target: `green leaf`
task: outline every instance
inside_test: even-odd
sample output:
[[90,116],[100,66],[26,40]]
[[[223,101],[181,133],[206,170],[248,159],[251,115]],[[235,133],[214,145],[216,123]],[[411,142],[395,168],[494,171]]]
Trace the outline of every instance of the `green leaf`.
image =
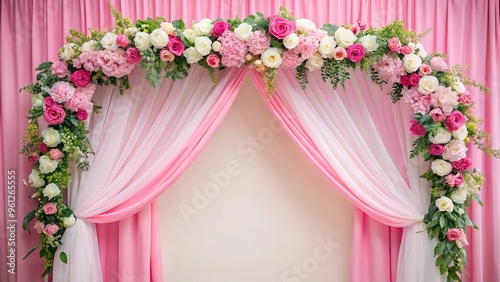
[[67,264],[67,254],[65,252],[61,252],[60,254],[60,258],[63,263]]
[[186,27],[184,21],[182,20],[174,20],[172,23],[173,26],[177,29],[183,30]]
[[434,249],[434,255],[436,256],[443,253],[443,252],[445,248],[445,242],[442,242],[438,243],[436,247]]
[[22,259],[23,260],[25,259],[39,247],[39,245],[36,246],[29,251]]
[[324,30],[328,33],[329,36],[334,36],[334,34],[339,27],[335,25],[329,24],[325,24],[320,28]]
[[271,46],[276,48],[280,48],[283,49],[284,47],[283,43],[278,40],[277,38],[273,37],[272,36],[271,42]]
[[441,216],[439,220],[439,224],[442,229],[444,229],[447,223],[447,220],[445,216]]
[[257,16],[262,18],[263,17],[265,16],[260,12],[256,12],[256,14]]
[[28,227],[29,222],[35,217],[36,211],[34,210],[32,211],[26,215],[23,221],[23,230],[27,230],[30,235],[30,231]]
[[40,71],[44,71],[50,69],[52,65],[52,62],[48,61],[49,62],[44,62],[39,65],[35,70]]
[[480,197],[479,194],[475,193],[474,195],[473,193],[473,198],[482,208],[483,206],[483,204],[481,200],[480,201]]
[[423,125],[429,122],[429,121],[432,122],[433,122],[433,121],[430,115],[422,115],[424,116],[420,117],[419,121],[418,119],[420,125]]
[[440,264],[439,266],[440,274],[443,275],[448,269],[447,265],[443,264]]

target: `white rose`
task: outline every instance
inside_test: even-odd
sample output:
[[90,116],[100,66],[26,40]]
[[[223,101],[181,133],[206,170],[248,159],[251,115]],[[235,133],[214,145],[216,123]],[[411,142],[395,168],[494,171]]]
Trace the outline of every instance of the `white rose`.
[[404,68],[407,73],[411,73],[416,71],[420,66],[422,63],[422,59],[418,56],[414,54],[409,54],[405,56],[404,56],[403,60],[404,66]]
[[34,169],[32,169],[32,171],[28,177],[28,183],[32,186],[36,188],[41,187],[46,184],[44,179],[40,177],[39,172]]
[[444,144],[448,143],[451,139],[452,135],[451,134],[448,130],[442,127],[438,129],[438,130],[433,136],[432,132],[430,135],[429,133],[429,140],[434,144]]
[[129,27],[124,30],[124,33],[125,35],[135,37],[136,33],[138,32],[138,28],[134,27]]
[[452,170],[452,165],[448,162],[441,159],[435,159],[431,164],[431,168],[434,173],[440,176],[445,176],[449,174]]
[[135,35],[134,39],[135,47],[140,51],[144,51],[148,49],[152,46],[151,42],[151,38],[149,34],[144,32],[137,32]]
[[59,51],[59,56],[62,60],[66,61],[71,60],[74,58],[75,58],[75,50],[78,46],[74,43],[66,43]]
[[44,196],[49,198],[49,200],[59,195],[61,191],[60,191],[59,187],[55,184],[53,183],[49,183],[43,190],[43,194]]
[[445,151],[442,155],[442,158],[451,162],[460,160],[461,159],[466,157],[466,153],[468,149],[465,145],[464,141],[460,140],[453,140],[446,144],[445,147]]
[[44,97],[40,94],[34,94],[36,95],[32,95],[31,99],[32,103],[32,107],[34,108],[38,108],[43,106]]
[[160,27],[165,33],[169,35],[173,33],[174,33],[175,29],[175,28],[172,23],[168,22],[162,22],[160,25]]
[[464,140],[468,135],[468,131],[466,125],[463,125],[455,131],[452,131],[452,137],[458,140]]
[[201,59],[202,59],[202,55],[198,53],[194,47],[190,47],[183,52],[183,54],[186,58],[188,63],[191,64],[195,63]]
[[379,45],[376,40],[377,39],[375,35],[367,35],[363,37],[359,39],[359,41],[368,52],[372,52],[376,51],[379,46]]
[[56,147],[61,141],[61,137],[58,131],[57,131],[52,128],[48,128],[42,131],[43,142],[49,147]]
[[76,219],[73,214],[71,216],[63,218],[63,223],[64,227],[68,228],[74,225],[76,221]]
[[222,44],[218,41],[214,41],[212,44],[212,50],[216,52],[219,52],[221,48]]
[[316,24],[308,19],[303,19],[303,18],[301,19],[297,19],[295,23],[297,28],[312,29],[316,29]]
[[441,196],[440,198],[436,199],[435,204],[440,211],[443,212],[452,212],[454,207],[454,205],[451,199],[445,196]]
[[317,69],[319,69],[324,65],[324,61],[322,56],[320,53],[316,52],[315,52],[312,57],[307,60],[306,65],[309,71],[313,71]]
[[167,45],[169,41],[168,34],[164,31],[161,29],[154,29],[150,36],[151,38],[151,44],[157,49],[161,49],[167,46]]
[[194,42],[195,40],[199,35],[195,30],[191,29],[185,29],[183,32],[183,34],[186,40],[188,40],[190,42]]
[[277,68],[281,65],[282,61],[280,49],[272,47],[267,49],[263,52],[261,56],[261,60],[262,60],[264,65],[271,68]]
[[422,94],[430,94],[436,91],[438,91],[437,90],[439,86],[439,82],[437,78],[433,76],[422,76],[419,82],[419,86],[418,91]]
[[195,40],[195,50],[203,56],[207,55],[210,53],[212,46],[212,42],[209,38],[205,36],[200,36],[202,37],[197,37]]
[[292,33],[284,38],[283,37],[283,42],[284,46],[288,49],[292,49],[296,47],[298,45],[299,41],[299,39],[296,33]]
[[58,164],[57,160],[53,160],[49,158],[50,157],[43,155],[45,156],[41,156],[39,160],[39,169],[41,173],[45,174],[53,172],[56,168],[57,168]]
[[452,86],[453,90],[454,90],[458,93],[463,93],[467,90],[466,89],[464,85],[460,80],[458,77],[454,77],[454,82]]
[[117,35],[113,33],[109,32],[100,40],[100,42],[103,48],[114,51],[118,49],[118,45],[116,43],[116,39]]
[[450,197],[453,201],[454,202],[458,204],[462,204],[466,201],[468,194],[467,188],[463,186],[458,186],[460,187],[455,188],[453,193],[452,193]]
[[335,50],[336,46],[335,38],[332,36],[326,36],[321,39],[318,50],[322,57],[325,58],[332,58],[333,54]]
[[252,32],[252,26],[246,23],[241,23],[234,31],[235,34],[238,39],[245,41],[251,36]]
[[195,24],[194,23],[193,28],[199,35],[210,35],[211,29],[212,31],[213,25],[212,20],[206,18]]
[[97,49],[98,47],[98,42],[95,40],[90,40],[90,41],[83,43],[83,44],[80,48],[81,51],[84,52],[93,51]]
[[355,42],[357,38],[351,30],[343,27],[339,27],[336,31],[334,35],[335,36],[335,40],[339,46],[346,48],[350,46]]

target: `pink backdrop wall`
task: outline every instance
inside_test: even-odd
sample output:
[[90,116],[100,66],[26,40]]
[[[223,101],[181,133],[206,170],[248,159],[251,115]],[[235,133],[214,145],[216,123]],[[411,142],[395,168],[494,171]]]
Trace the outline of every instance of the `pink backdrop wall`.
[[[492,96],[484,96],[474,89],[480,116],[485,120],[484,128],[493,134],[493,146],[500,147],[500,99],[498,95],[500,88],[500,59],[497,53],[500,49],[500,5],[498,0],[467,1],[414,0],[402,1],[388,0],[318,1],[317,8],[311,10],[310,1],[231,1],[227,0],[211,1],[157,1],[111,0],[113,4],[126,16],[135,19],[159,15],[171,20],[181,18],[187,22],[208,18],[243,16],[259,11],[267,15],[273,15],[281,5],[293,10],[295,16],[311,19],[318,24],[329,23],[340,24],[353,22],[358,19],[374,26],[384,25],[397,18],[404,19],[408,28],[422,31],[429,27],[434,30],[422,41],[427,51],[446,53],[450,64],[472,64],[473,67],[465,73],[492,89]],[[16,272],[18,281],[40,281],[39,275],[42,271],[42,265],[36,254],[25,260],[20,259],[37,241],[37,236],[22,231],[21,223],[25,213],[34,207],[34,202],[27,198],[32,192],[31,188],[22,185],[22,179],[27,177],[32,166],[18,153],[23,135],[27,123],[25,117],[30,105],[28,94],[18,94],[18,89],[32,82],[36,74],[33,70],[40,62],[57,59],[57,51],[70,28],[84,30],[90,27],[102,29],[113,25],[106,1],[91,0],[83,1],[57,0],[38,1],[28,0],[2,0],[0,8],[1,61],[0,70],[1,111],[0,120],[0,152],[3,160],[0,164],[0,180],[6,188],[8,171],[14,171],[16,178],[16,232],[12,233],[6,229],[8,216],[6,212],[7,188],[0,195],[0,281],[16,281],[7,273],[8,237],[16,236],[17,258]],[[500,187],[500,180],[492,178],[500,172],[500,162],[486,157],[474,148],[472,156],[478,167],[482,168],[487,179],[482,195],[485,208],[473,206],[471,211],[473,220],[480,226],[482,230],[469,233],[470,245],[468,249],[470,278],[466,274],[465,281],[492,281],[500,279],[500,243],[496,239],[500,233],[500,194],[495,187]],[[374,248],[374,243],[387,259],[383,261],[368,257],[363,261],[371,266],[366,270],[391,273],[391,264],[398,257],[389,255],[397,249],[398,232],[365,218],[355,224],[362,227],[353,240],[354,250],[362,250],[366,247]]]

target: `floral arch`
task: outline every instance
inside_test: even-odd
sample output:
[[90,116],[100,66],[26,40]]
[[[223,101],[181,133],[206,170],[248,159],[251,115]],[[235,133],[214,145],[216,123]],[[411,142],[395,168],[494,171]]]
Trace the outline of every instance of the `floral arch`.
[[[473,169],[471,161],[467,156],[467,143],[471,142],[490,155],[498,157],[499,153],[482,142],[486,134],[477,128],[480,122],[474,115],[472,97],[463,85],[471,85],[487,92],[486,88],[462,75],[462,66],[448,67],[443,54],[428,54],[419,41],[425,35],[406,30],[401,20],[379,29],[369,28],[361,22],[339,27],[328,24],[319,28],[309,19],[296,19],[285,9],[281,9],[277,16],[267,17],[259,13],[240,19],[204,19],[188,28],[182,20],[167,21],[163,18],[140,20],[133,23],[112,8],[116,23],[115,29],[111,32],[92,30],[89,35],[73,30],[59,53],[60,61],[41,63],[36,81],[22,89],[32,94],[33,105],[28,116],[30,122],[25,137],[22,151],[34,164],[28,183],[36,189],[32,197],[39,205],[25,217],[23,226],[26,231],[35,219],[34,227],[40,235],[39,255],[45,260],[45,275],[50,274],[55,256],[58,263],[71,261],[72,254],[60,250],[64,234],[82,221],[64,201],[61,190],[68,187],[75,176],[70,168],[73,163],[83,172],[90,168],[87,158],[94,153],[88,135],[88,120],[92,112],[99,112],[100,107],[92,102],[97,85],[115,85],[124,96],[131,85],[128,75],[137,65],[144,69],[146,78],[155,88],[163,77],[174,80],[189,78],[191,65],[198,64],[208,71],[214,84],[221,80],[227,91],[236,88],[225,75],[218,77],[218,71],[228,68],[254,68],[253,76],[261,78],[270,103],[276,105],[274,113],[283,108],[293,112],[287,101],[274,91],[279,68],[295,69],[295,76],[303,90],[308,88],[309,72],[320,72],[323,81],[329,81],[334,89],[348,81],[351,69],[358,68],[369,75],[374,84],[391,87],[389,94],[393,103],[403,99],[411,108],[414,113],[409,132],[416,136],[410,158],[421,157],[430,163],[431,168],[421,176],[431,183],[429,208],[423,220],[430,239],[437,239],[434,249],[435,263],[441,275],[446,275],[448,281],[460,281],[466,258],[464,246],[467,245],[466,226],[474,226],[465,211],[472,201],[480,202],[477,192],[484,182],[481,172]],[[313,134],[293,121],[281,119],[298,143],[303,142],[304,150],[317,165],[329,158],[314,148]],[[109,211],[120,214],[119,208],[126,202],[132,202],[141,196],[119,190],[114,196],[129,193]],[[395,226],[410,226],[409,220],[385,221]],[[49,125],[40,133],[39,117]],[[169,181],[156,175],[155,181],[165,184]],[[365,199],[366,210],[375,210]],[[341,186],[347,185],[340,180],[331,180]],[[336,174],[325,169],[324,174]],[[354,191],[351,200],[359,196]],[[186,142],[194,137],[184,136]],[[189,149],[195,152],[199,147]]]

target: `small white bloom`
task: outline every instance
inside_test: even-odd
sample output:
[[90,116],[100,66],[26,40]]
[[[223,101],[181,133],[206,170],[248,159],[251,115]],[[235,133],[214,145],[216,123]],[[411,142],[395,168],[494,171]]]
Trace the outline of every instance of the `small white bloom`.
[[336,30],[336,31],[334,35],[335,36],[335,40],[339,46],[346,48],[347,48],[353,44],[357,39],[356,35],[349,29],[343,28],[345,27],[341,27]]
[[440,211],[443,212],[452,212],[454,207],[454,205],[451,199],[445,196],[441,196],[440,198],[436,199],[435,204]]
[[161,49],[167,46],[167,45],[169,41],[168,34],[164,31],[161,29],[154,29],[150,36],[151,38],[151,44],[157,49]]
[[116,39],[117,35],[113,33],[109,32],[100,40],[100,42],[103,48],[114,51],[118,49],[118,45],[116,43]]
[[194,42],[195,40],[199,35],[194,29],[186,29],[183,31],[183,35],[187,41],[188,40],[190,42]]
[[235,34],[238,39],[245,41],[249,39],[252,33],[252,26],[246,23],[241,23],[234,31]]
[[438,79],[434,76],[422,76],[419,82],[419,86],[418,91],[422,94],[430,94],[434,92],[438,89],[439,83]]
[[58,131],[54,130],[54,129],[50,127],[42,131],[43,142],[49,147],[56,147],[61,141],[61,137]]
[[36,95],[32,95],[31,99],[32,103],[32,108],[39,108],[43,106],[44,97],[40,94],[34,94]]
[[458,93],[463,93],[467,90],[466,89],[464,85],[460,80],[459,77],[454,77],[454,82],[452,86],[452,89],[456,91]]
[[84,52],[93,51],[98,49],[98,42],[95,40],[90,40],[90,41],[83,43],[84,44],[80,47],[80,51]]
[[437,132],[433,135],[432,133],[430,134],[429,135],[429,140],[434,144],[444,144],[448,143],[451,139],[452,136],[450,132],[446,129],[442,127],[440,127]]
[[418,48],[418,52],[416,53],[419,57],[423,58],[427,57],[428,54],[421,43],[417,43],[409,42],[408,45],[410,47],[414,50],[417,50]]
[[455,131],[452,131],[452,137],[458,140],[464,140],[468,135],[468,131],[466,126],[465,124],[463,125]]
[[367,35],[363,37],[359,39],[359,41],[368,52],[373,52],[377,50],[379,46],[379,45],[376,40],[377,39],[375,35]]
[[148,49],[152,46],[151,42],[151,38],[149,34],[144,32],[138,32],[135,34],[134,41],[135,45],[138,50],[140,51],[144,51]]
[[34,169],[32,169],[32,171],[28,177],[28,183],[32,186],[36,188],[41,187],[46,184],[44,179],[40,177],[39,172]]
[[71,60],[74,58],[75,58],[75,49],[79,48],[78,47],[75,43],[68,43],[64,45],[63,45],[61,49],[59,51],[59,56],[62,60],[66,61]]
[[453,193],[450,196],[453,201],[454,202],[458,204],[462,204],[466,201],[468,194],[467,188],[464,186],[460,186],[456,188],[455,188]]
[[313,71],[317,69],[319,69],[324,65],[324,61],[322,56],[320,53],[316,52],[315,52],[312,57],[307,60],[306,65],[309,71]]
[[43,155],[45,156],[41,156],[39,160],[39,169],[41,173],[46,174],[53,172],[56,168],[57,168],[58,164],[57,160],[53,160],[49,158],[50,157]]
[[202,36],[201,37],[197,37],[195,40],[195,48],[197,52],[204,56],[208,55],[210,53],[212,46],[212,41],[208,38],[210,37]]
[[261,60],[262,60],[264,65],[271,68],[277,68],[281,65],[282,61],[281,55],[281,51],[277,48],[272,47],[267,49],[263,52],[261,56]]
[[316,29],[316,24],[313,22],[311,20],[302,18],[303,19],[297,19],[295,23],[297,28],[312,29]]
[[298,45],[299,41],[299,39],[296,33],[292,33],[284,38],[283,37],[283,42],[284,46],[288,49],[292,49],[296,47]]
[[198,53],[194,47],[189,47],[191,48],[187,48],[183,53],[183,54],[186,58],[188,63],[191,64],[195,63],[201,59],[202,59],[202,55]]
[[175,29],[175,28],[172,23],[168,22],[162,22],[160,25],[160,27],[165,33],[169,35],[174,33]]
[[403,60],[404,68],[407,73],[411,73],[416,71],[420,66],[422,63],[422,59],[418,56],[414,54],[409,54],[405,56],[404,56]]
[[136,27],[129,27],[125,29],[124,32],[125,35],[135,37],[136,33],[138,32],[138,28]]
[[218,41],[214,41],[212,44],[212,50],[216,52],[219,52],[222,46],[221,42]]
[[210,35],[210,33],[213,27],[213,24],[211,19],[206,18],[195,24],[194,23],[193,28],[193,29],[200,35],[207,36],[205,35]]
[[73,214],[71,216],[67,217],[66,216],[63,220],[63,223],[64,227],[68,228],[74,225],[76,221],[76,219]]
[[431,168],[434,173],[440,176],[445,176],[449,174],[452,170],[452,165],[448,162],[441,159],[435,159],[431,164]]
[[46,198],[47,196],[49,200],[59,195],[61,191],[57,185],[53,183],[49,183],[43,190],[43,194]]

